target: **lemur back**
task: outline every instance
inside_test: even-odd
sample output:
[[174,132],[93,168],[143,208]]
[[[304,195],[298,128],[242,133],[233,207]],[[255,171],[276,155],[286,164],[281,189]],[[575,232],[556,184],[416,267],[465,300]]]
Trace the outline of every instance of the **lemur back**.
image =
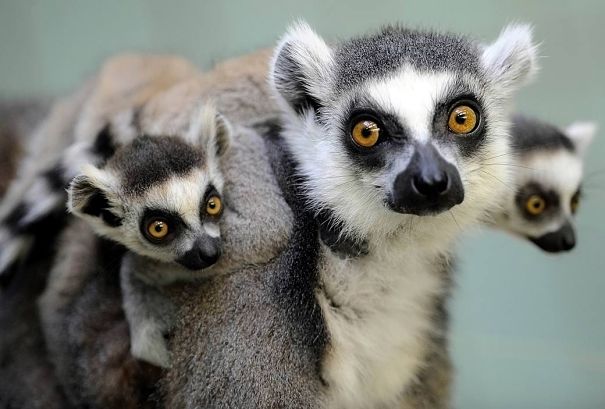
[[[506,196],[502,210],[494,217],[494,222],[497,227],[529,240],[543,250],[549,252],[569,251],[575,247],[577,234],[574,225],[574,217],[581,199],[581,188],[583,172],[583,157],[596,132],[596,125],[588,122],[577,122],[563,129],[559,128],[537,119],[516,115],[513,119],[512,135],[513,147],[516,163],[511,165],[512,169],[514,191]],[[498,162],[500,158],[494,158],[493,162]]]

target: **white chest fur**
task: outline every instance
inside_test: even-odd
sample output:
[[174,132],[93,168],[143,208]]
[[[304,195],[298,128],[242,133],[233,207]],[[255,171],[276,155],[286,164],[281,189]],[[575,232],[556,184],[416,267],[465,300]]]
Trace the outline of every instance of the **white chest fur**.
[[332,254],[327,248],[323,248],[324,259],[321,270],[324,291],[318,292],[318,299],[323,311],[331,341],[322,368],[322,375],[328,384],[326,404],[328,408],[380,408],[394,404],[417,373],[425,352],[427,335],[433,327],[432,307],[435,297],[445,290],[435,254],[430,255],[418,246],[412,246],[408,244],[379,250],[359,259],[340,259]]

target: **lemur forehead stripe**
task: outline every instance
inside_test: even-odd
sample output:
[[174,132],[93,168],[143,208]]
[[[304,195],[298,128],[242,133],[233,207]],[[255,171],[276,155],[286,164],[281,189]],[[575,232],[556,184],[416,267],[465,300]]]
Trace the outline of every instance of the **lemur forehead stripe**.
[[511,133],[513,137],[513,149],[518,153],[523,153],[529,151],[539,151],[563,149],[573,153],[575,149],[573,142],[556,127],[536,119],[532,119],[519,115],[513,117]]
[[335,60],[337,68],[335,89],[348,88],[360,83],[367,78],[385,76],[392,72],[397,70],[404,64],[410,64],[417,69],[438,71],[443,70],[469,72],[475,74],[480,74],[479,53],[477,44],[461,36],[411,30],[399,27],[388,27],[374,35],[354,39],[341,43],[336,50]]
[[177,137],[155,137],[144,135],[136,138],[133,143],[118,152],[111,161],[111,166],[118,169],[122,177],[122,181],[125,191],[135,193],[141,192],[156,184],[164,181],[175,175],[183,175],[195,168],[201,168],[205,166],[205,157],[201,149],[188,144]]

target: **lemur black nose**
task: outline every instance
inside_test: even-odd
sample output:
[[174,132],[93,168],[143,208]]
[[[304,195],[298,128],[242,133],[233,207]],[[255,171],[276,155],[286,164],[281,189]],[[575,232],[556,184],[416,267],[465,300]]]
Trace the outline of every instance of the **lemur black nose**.
[[428,197],[437,196],[446,193],[449,187],[449,179],[447,173],[441,172],[442,173],[417,174],[412,180],[412,187],[420,194]]
[[209,267],[217,262],[221,254],[220,239],[216,238],[204,238],[196,240],[192,248],[180,257],[176,261],[185,267],[191,270],[200,270]]
[[545,234],[537,238],[529,239],[543,250],[554,253],[565,251],[569,251],[575,247],[576,243],[575,231],[572,225],[567,221],[559,230]]
[[416,146],[414,153],[408,164],[407,168],[396,176],[389,203],[390,207],[396,212],[420,215],[437,214],[447,210],[463,201],[464,197],[464,191],[458,171],[454,165],[445,160],[433,145],[429,143],[424,145]]

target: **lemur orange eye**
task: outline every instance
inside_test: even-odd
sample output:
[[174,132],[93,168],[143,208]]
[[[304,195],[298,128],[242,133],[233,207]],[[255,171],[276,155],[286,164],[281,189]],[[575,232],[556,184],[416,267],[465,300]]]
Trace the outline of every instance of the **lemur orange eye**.
[[357,145],[365,148],[369,148],[373,146],[377,143],[380,136],[380,129],[374,121],[370,120],[362,120],[357,122],[353,128],[351,134],[352,138]]
[[571,210],[572,214],[575,214],[577,212],[579,205],[580,200],[580,196],[579,192],[575,194],[574,195],[571,200],[570,205]]
[[537,195],[531,195],[526,202],[526,209],[529,214],[536,216],[542,213],[546,206],[546,202],[541,196]]
[[206,211],[207,213],[212,216],[216,216],[220,214],[222,210],[222,203],[221,199],[217,196],[212,196],[207,200]]
[[150,237],[155,240],[160,240],[164,238],[168,235],[169,231],[169,225],[165,221],[160,219],[157,219],[150,222],[147,227],[147,232]]
[[448,127],[451,132],[461,135],[471,133],[477,127],[478,121],[478,114],[472,107],[462,104],[453,109],[450,114],[448,121]]

